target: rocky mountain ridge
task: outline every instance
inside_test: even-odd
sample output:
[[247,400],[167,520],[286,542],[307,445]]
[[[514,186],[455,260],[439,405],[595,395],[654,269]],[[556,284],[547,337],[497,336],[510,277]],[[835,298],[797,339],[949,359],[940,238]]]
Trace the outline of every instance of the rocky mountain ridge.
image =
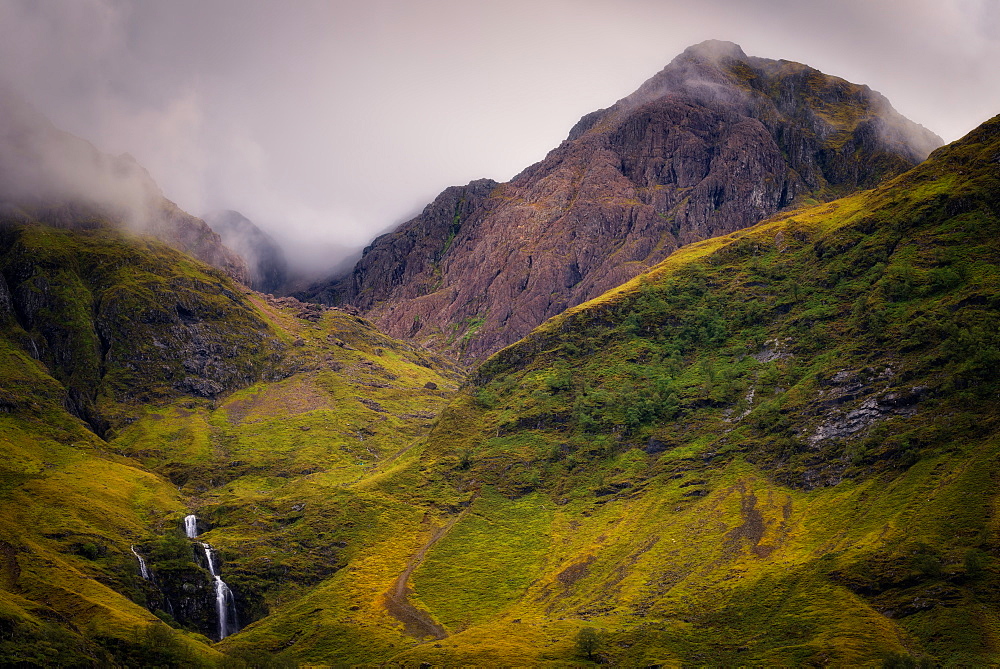
[[469,360],[479,359],[518,339],[546,319],[634,277],[685,244],[744,228],[782,209],[813,200],[825,200],[871,186],[916,164],[941,142],[935,135],[898,115],[880,94],[797,63],[747,57],[735,43],[707,42],[689,48],[634,93],[609,108],[585,115],[559,147],[504,185],[486,179],[446,190],[416,218],[372,243],[350,275],[300,294],[301,298],[355,306],[393,336],[409,337]]

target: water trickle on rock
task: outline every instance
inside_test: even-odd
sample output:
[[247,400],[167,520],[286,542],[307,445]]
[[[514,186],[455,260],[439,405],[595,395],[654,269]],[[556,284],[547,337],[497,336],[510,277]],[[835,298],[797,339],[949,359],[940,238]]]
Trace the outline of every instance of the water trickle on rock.
[[184,527],[187,538],[194,538],[198,535],[197,526],[197,518],[193,513],[184,517]]

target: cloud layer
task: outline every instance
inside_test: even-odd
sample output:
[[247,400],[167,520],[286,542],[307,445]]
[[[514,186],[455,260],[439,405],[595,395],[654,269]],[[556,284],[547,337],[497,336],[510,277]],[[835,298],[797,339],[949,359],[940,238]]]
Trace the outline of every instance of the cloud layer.
[[553,148],[581,115],[625,97],[690,44],[711,38],[737,41],[749,55],[796,60],[881,91],[900,112],[951,141],[1000,111],[1000,10],[993,0],[901,0],[806,3],[790,0],[511,0],[504,2],[347,0],[333,1],[172,0],[166,3],[113,0],[10,0],[0,4],[0,75],[59,126],[113,153],[130,153],[147,168],[169,198],[194,214],[216,209],[238,209],[285,244],[293,262],[330,267],[348,251],[413,214],[444,187],[482,177],[506,180]]

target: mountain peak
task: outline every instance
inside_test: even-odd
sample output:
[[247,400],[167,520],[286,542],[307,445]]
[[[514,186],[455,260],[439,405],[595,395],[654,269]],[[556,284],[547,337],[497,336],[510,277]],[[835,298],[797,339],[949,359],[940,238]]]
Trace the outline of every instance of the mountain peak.
[[724,59],[748,60],[748,56],[737,43],[727,41],[710,39],[691,46],[684,50],[674,61],[690,60],[705,61],[717,63]]
[[418,217],[373,242],[351,274],[302,294],[307,298],[355,306],[392,335],[411,338],[469,359],[481,358],[519,339],[546,319],[605,292],[653,266],[682,245],[748,227],[779,211],[812,201],[828,200],[873,186],[914,166],[941,140],[897,114],[883,97],[864,87],[799,64],[747,56],[736,43],[711,40],[690,47],[628,97],[582,118],[559,147],[505,184],[449,189]]

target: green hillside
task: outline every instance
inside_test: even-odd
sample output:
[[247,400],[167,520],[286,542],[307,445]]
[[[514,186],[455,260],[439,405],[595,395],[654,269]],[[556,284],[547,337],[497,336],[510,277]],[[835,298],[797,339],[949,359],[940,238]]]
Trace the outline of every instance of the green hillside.
[[[156,242],[126,239],[108,230],[57,230],[24,222],[3,226],[0,248],[0,453],[0,661],[25,666],[361,666],[806,665],[983,665],[1000,662],[1000,540],[996,509],[1000,359],[1000,122],[1000,116],[881,188],[767,221],[750,229],[683,248],[646,275],[553,319],[465,376],[443,359],[385,336],[347,312],[257,295]],[[223,577],[233,590],[241,631],[215,643],[211,580],[197,544],[183,537],[182,518],[197,514],[199,537],[217,549]],[[144,557],[158,582],[142,580],[134,551]]]
[[[592,659],[623,666],[690,664],[979,665],[1000,661],[1000,570],[996,514],[997,434],[1000,178],[1000,124],[998,117],[909,173],[873,191],[762,223],[751,229],[687,247],[641,278],[547,322],[527,338],[490,358],[442,414],[428,438],[390,470],[354,484],[369,509],[391,516],[395,499],[414,508],[369,531],[352,562],[310,593],[224,643],[225,648],[279,647],[300,660],[331,665],[365,663],[480,665],[584,664]],[[590,660],[577,639],[585,628],[593,628]]]
[[[128,238],[100,224],[73,231],[39,225],[18,214],[0,225],[0,475],[0,663],[24,666],[183,666],[245,663],[214,651],[206,634],[215,627],[211,578],[198,557],[204,551],[183,537],[181,518],[197,512],[205,529],[225,520],[228,535],[205,534],[222,555],[224,576],[237,593],[240,618],[247,623],[338,569],[344,561],[338,530],[324,526],[328,519],[348,515],[356,504],[343,486],[407,447],[426,427],[462,377],[444,360],[385,337],[354,316],[288,300],[267,301],[214,270],[153,240]],[[158,582],[143,581],[134,550],[144,557]],[[189,615],[170,615],[168,597],[182,600]]]

